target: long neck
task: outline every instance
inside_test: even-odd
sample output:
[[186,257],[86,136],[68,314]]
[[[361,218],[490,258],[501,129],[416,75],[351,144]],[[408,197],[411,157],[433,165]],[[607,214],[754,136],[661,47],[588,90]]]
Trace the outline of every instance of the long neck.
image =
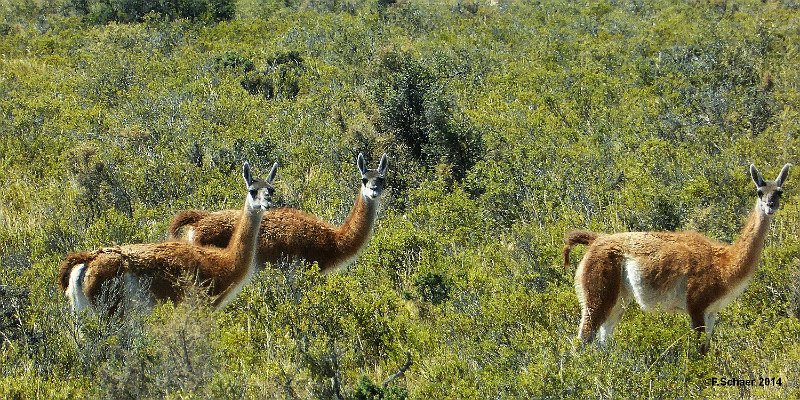
[[246,203],[243,210],[240,214],[230,240],[225,250],[229,255],[234,268],[248,267],[253,264],[254,254],[257,243],[261,220],[264,212],[263,210],[255,211],[249,210]]
[[353,208],[345,221],[337,230],[337,249],[342,257],[347,257],[355,255],[364,245],[368,240],[372,233],[372,229],[376,218],[378,205],[378,199],[366,200],[360,191],[356,198]]
[[771,217],[764,214],[758,202],[752,211],[751,211],[738,239],[732,245],[732,263],[729,272],[731,278],[737,280],[751,275],[755,268],[764,247],[765,239],[768,230]]

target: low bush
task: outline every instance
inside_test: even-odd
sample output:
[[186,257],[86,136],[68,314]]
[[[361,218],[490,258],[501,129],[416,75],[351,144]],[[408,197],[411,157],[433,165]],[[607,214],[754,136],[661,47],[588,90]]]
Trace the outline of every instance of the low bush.
[[229,20],[235,16],[235,1],[231,0],[171,0],[155,2],[140,0],[71,0],[70,4],[75,11],[91,23],[100,24],[105,24],[111,21],[126,23],[143,21],[147,15],[152,13],[169,20],[180,19],[186,19],[211,22]]

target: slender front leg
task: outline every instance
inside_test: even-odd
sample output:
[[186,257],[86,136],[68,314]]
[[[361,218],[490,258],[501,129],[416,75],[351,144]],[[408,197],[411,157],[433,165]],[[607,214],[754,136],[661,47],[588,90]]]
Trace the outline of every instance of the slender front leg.
[[[701,311],[690,311],[691,325],[697,334],[696,336],[697,340],[703,339],[699,348],[701,354],[705,355],[709,349],[710,345],[710,335],[713,330],[713,325],[715,321],[716,313],[705,313]],[[703,338],[703,333],[707,333],[705,338]],[[709,320],[709,316],[713,316],[711,320]]]
[[710,312],[705,314],[704,319],[706,335],[704,340],[701,344],[701,353],[706,354],[710,348],[710,344],[711,338],[713,334],[714,329],[717,318],[717,312]]

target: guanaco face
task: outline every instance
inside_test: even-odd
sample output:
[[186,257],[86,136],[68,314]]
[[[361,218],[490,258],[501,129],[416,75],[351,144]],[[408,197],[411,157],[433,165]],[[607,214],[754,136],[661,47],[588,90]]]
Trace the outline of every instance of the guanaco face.
[[246,161],[243,166],[243,176],[247,186],[248,192],[246,204],[247,210],[251,212],[261,211],[265,211],[272,206],[271,200],[274,193],[274,188],[272,184],[276,174],[278,164],[274,163],[268,176],[265,180],[261,179],[253,179],[249,164]]
[[758,207],[767,215],[771,215],[776,212],[780,205],[780,199],[783,192],[782,186],[784,181],[792,164],[786,164],[782,169],[775,181],[765,181],[755,166],[750,164],[750,174],[756,186],[758,198]]
[[361,175],[362,181],[361,192],[366,200],[374,200],[380,197],[383,191],[385,175],[388,165],[388,158],[385,152],[382,156],[377,170],[371,170],[367,169],[365,160],[362,153],[359,153],[357,161],[357,165]]

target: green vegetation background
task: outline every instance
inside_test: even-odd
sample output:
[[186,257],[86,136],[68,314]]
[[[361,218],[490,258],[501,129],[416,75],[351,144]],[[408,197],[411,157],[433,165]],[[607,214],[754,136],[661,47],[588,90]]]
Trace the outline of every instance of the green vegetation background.
[[[600,231],[696,229],[724,242],[733,240],[756,198],[746,167],[753,162],[772,180],[785,162],[800,163],[800,4],[793,0],[735,1],[542,1],[266,0],[158,2],[158,13],[147,13],[146,2],[122,0],[5,0],[0,3],[0,345],[0,397],[5,398],[454,398],[796,398],[800,396],[800,239],[798,228],[799,171],[790,172],[782,210],[775,216],[756,276],[744,295],[722,311],[709,356],[698,357],[686,315],[626,313],[609,349],[579,349],[574,341],[580,314],[572,276],[583,249],[575,250],[570,268],[560,265],[563,233],[576,227]],[[391,156],[387,188],[373,239],[354,265],[322,277],[313,267],[293,263],[261,272],[229,308],[212,314],[196,301],[119,321],[90,317],[79,330],[55,284],[57,266],[67,252],[117,244],[162,241],[171,215],[186,208],[239,208],[242,195],[239,168],[244,159],[264,174],[273,161],[279,162],[278,202],[338,223],[346,217],[359,186],[354,157],[363,150],[373,169],[384,150]],[[710,378],[781,378],[782,386],[729,388],[709,385]],[[381,384],[405,362],[408,351],[413,363],[403,377]]]

